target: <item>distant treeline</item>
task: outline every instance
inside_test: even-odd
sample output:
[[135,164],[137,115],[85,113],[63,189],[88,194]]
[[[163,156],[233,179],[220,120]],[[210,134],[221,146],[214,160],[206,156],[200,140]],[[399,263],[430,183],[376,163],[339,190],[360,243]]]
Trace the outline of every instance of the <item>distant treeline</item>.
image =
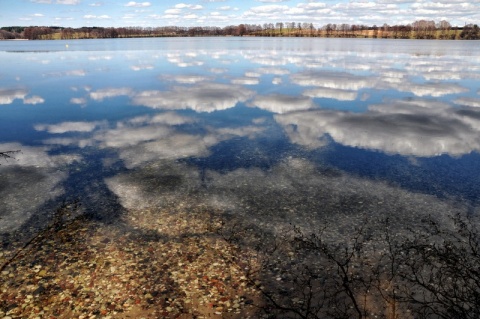
[[0,39],[18,39],[41,40],[66,39],[124,38],[147,37],[184,37],[207,36],[257,36],[280,37],[322,37],[373,38],[410,39],[449,39],[454,40],[458,39],[473,40],[480,39],[480,29],[477,24],[469,24],[462,27],[452,26],[449,22],[444,20],[437,23],[433,21],[421,20],[406,25],[391,25],[375,26],[340,24],[328,24],[316,29],[312,23],[283,22],[259,24],[244,24],[222,27],[181,27],[175,26],[153,27],[120,27],[116,28],[94,27],[68,28],[53,26],[49,27],[41,26],[34,26],[24,27],[20,26],[4,27],[0,29]]

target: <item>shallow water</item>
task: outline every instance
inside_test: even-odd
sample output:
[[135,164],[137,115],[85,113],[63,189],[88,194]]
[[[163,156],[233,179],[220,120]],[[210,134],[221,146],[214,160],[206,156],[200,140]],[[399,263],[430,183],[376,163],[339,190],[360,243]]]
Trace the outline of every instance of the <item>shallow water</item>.
[[456,211],[477,212],[480,197],[480,58],[476,52],[477,42],[361,39],[175,38],[171,39],[139,39],[0,42],[0,151],[21,150],[14,159],[2,160],[0,168],[0,233],[5,235],[47,223],[52,211],[64,201],[80,200],[84,212],[94,213],[102,220],[112,222],[126,210],[150,207],[199,206],[245,216],[254,222],[269,225],[276,221],[315,227],[318,217],[329,219],[341,229],[343,224],[362,221],[363,216],[395,216],[398,220],[414,222],[419,216],[449,214]]

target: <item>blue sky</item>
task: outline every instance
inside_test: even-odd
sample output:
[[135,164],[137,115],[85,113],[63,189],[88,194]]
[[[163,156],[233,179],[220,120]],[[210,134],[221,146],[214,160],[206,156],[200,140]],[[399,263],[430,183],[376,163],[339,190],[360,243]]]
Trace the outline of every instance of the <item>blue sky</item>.
[[313,23],[316,28],[329,23],[339,23],[375,25],[407,23],[422,19],[438,21],[447,20],[453,25],[463,26],[466,22],[480,24],[480,0],[344,0],[340,1],[290,0],[201,0],[191,1],[187,0],[169,1],[152,0],[148,1],[110,0],[0,0],[0,26],[23,25],[50,25],[70,27],[93,26],[117,27],[124,26],[134,26],[151,27],[171,25],[184,26],[223,26],[243,23],[258,24],[282,22]]

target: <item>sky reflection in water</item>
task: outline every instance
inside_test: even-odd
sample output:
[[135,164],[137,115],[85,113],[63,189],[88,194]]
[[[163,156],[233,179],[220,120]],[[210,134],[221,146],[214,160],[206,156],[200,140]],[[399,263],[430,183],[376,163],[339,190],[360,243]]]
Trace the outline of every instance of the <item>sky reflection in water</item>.
[[[181,202],[201,202],[213,207],[267,218],[279,218],[292,211],[295,222],[309,221],[314,214],[347,214],[349,219],[367,210],[372,213],[397,211],[404,216],[452,210],[447,200],[462,201],[475,211],[478,204],[480,165],[480,60],[472,42],[404,41],[324,39],[153,39],[35,42],[0,42],[0,57],[3,62],[0,71],[0,150],[22,150],[15,161],[2,162],[0,168],[0,233],[7,233],[18,229],[65,198],[80,198],[87,210],[106,211],[163,205]],[[338,205],[341,197],[353,197],[361,199],[347,207]],[[357,203],[372,202],[368,209]]]

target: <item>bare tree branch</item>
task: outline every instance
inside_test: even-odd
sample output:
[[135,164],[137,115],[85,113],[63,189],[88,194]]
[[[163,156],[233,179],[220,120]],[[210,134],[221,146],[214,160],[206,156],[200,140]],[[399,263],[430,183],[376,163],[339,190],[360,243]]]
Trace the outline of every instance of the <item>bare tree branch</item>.
[[4,159],[6,160],[11,159],[15,159],[14,154],[20,153],[21,151],[19,150],[15,150],[17,151],[8,151],[0,152],[0,159]]

